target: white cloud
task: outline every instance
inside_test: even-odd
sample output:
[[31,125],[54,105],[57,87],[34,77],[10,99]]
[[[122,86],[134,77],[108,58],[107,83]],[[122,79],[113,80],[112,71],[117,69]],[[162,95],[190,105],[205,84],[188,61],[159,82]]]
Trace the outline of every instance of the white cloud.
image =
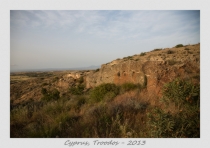
[[[64,29],[68,30],[69,29],[75,31],[79,33],[85,33],[93,35],[104,38],[127,39],[133,39],[144,38],[145,34],[155,35],[155,33],[168,32],[174,32],[173,30],[179,31],[194,28],[192,25],[196,20],[189,20],[189,22],[181,22],[181,16],[176,14],[172,11],[14,11],[15,16],[11,18],[11,22],[15,22],[18,26],[24,26],[28,25],[28,27],[39,27],[47,29]],[[180,25],[184,23],[186,25]]]

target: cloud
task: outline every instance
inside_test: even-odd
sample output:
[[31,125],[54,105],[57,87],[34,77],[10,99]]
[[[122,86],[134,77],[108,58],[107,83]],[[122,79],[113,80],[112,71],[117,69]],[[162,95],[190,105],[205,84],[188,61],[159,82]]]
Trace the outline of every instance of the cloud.
[[[131,39],[145,39],[145,36],[149,38],[149,37],[157,35],[162,33],[163,36],[166,36],[176,32],[180,32],[196,28],[197,18],[192,19],[192,15],[190,12],[187,16],[186,12],[178,13],[175,11],[77,11],[71,10],[73,11],[12,11],[11,16],[11,22],[20,27],[41,28],[45,30],[55,29],[60,30],[65,30],[71,32],[84,33],[98,37],[122,40]],[[191,15],[190,19],[186,17]],[[149,36],[146,34],[150,34]]]

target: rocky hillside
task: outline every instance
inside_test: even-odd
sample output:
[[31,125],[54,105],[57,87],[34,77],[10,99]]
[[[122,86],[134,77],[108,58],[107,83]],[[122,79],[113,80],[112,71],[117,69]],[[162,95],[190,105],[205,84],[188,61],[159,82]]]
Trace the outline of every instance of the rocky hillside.
[[196,83],[200,83],[200,44],[195,45],[189,45],[181,47],[168,48],[164,49],[155,49],[149,52],[142,53],[131,56],[125,57],[121,59],[117,59],[109,63],[101,65],[101,68],[96,70],[73,71],[53,72],[22,73],[16,73],[11,75],[10,95],[10,99],[13,104],[17,104],[25,102],[30,99],[34,100],[38,100],[42,97],[41,90],[43,87],[49,90],[56,89],[59,91],[61,96],[68,94],[69,88],[74,87],[79,85],[81,80],[85,85],[86,89],[84,91],[99,85],[103,83],[110,83],[121,84],[127,82],[138,83],[147,87],[144,95],[148,94],[156,96],[161,95],[161,89],[164,84],[172,80],[177,77],[192,79]]
[[152,51],[115,60],[109,63],[101,65],[100,69],[93,70],[73,71],[31,72],[19,73],[11,73],[10,78],[10,98],[11,102],[10,111],[10,134],[11,138],[69,138],[200,138],[200,44],[194,45],[177,45],[178,47],[167,49],[155,49]]
[[160,95],[160,89],[163,85],[163,84],[172,80],[177,77],[186,78],[193,78],[195,82],[199,83],[200,73],[200,43],[195,45],[189,45],[181,47],[168,48],[162,49],[155,49],[151,51],[131,56],[125,57],[122,59],[117,59],[109,63],[101,65],[101,69],[97,71],[93,71],[86,76],[86,87],[89,88],[97,86],[103,83],[110,83],[121,84],[125,82],[139,83],[143,85],[147,85],[147,91],[153,93],[156,95]]

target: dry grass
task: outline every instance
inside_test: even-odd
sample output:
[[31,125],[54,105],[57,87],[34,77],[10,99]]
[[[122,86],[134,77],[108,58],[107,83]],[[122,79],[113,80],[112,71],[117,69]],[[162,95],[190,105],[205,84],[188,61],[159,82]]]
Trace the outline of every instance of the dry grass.
[[[70,98],[60,98],[59,100],[46,102],[37,110],[28,108],[28,106],[33,105],[33,103],[25,106],[14,108],[11,112],[11,122],[10,126],[11,130],[11,137],[49,137],[53,138],[57,137],[82,138],[120,138],[161,137],[161,133],[151,134],[151,130],[153,130],[153,124],[149,124],[153,118],[150,113],[156,111],[153,109],[157,108],[161,111],[161,115],[167,120],[173,120],[178,119],[182,116],[177,116],[179,112],[175,106],[171,102],[168,107],[164,104],[159,102],[159,98],[153,94],[149,94],[146,89],[135,89],[133,90],[127,91],[122,94],[119,94],[111,100],[107,98],[98,102],[93,102],[89,101],[89,95],[73,96]],[[174,113],[169,118],[165,118],[165,112],[169,112]],[[162,136],[171,137],[169,136],[180,137],[180,135],[166,133],[168,134]],[[164,124],[160,124],[159,130],[164,130]],[[177,127],[181,126],[177,122]],[[182,133],[181,137],[185,135]],[[158,118],[155,115],[154,118]],[[175,124],[175,121],[171,122]]]

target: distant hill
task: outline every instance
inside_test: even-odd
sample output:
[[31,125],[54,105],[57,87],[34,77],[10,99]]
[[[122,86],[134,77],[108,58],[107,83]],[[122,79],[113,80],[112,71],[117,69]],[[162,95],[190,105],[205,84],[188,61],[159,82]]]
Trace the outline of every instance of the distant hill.
[[13,70],[15,69],[11,70],[9,71],[11,72],[34,72],[38,71],[42,72],[47,71],[57,71],[72,70],[94,70],[100,68],[100,66],[96,66],[92,65],[88,67],[81,67],[67,68],[50,68],[36,69],[21,69]]

